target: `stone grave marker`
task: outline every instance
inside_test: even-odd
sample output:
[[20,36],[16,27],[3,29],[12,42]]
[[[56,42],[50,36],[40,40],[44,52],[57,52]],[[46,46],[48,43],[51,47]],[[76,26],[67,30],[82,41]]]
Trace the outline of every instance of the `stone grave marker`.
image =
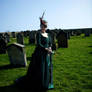
[[79,28],[77,31],[76,29],[76,36],[80,36],[82,32],[81,31]]
[[24,31],[23,34],[24,37],[27,37],[28,36],[26,31]]
[[24,45],[19,44],[17,43],[13,43],[15,44],[10,44],[12,45],[7,46],[7,50],[10,61],[10,64],[16,66],[25,66],[23,67],[27,66],[26,55],[24,49]]
[[58,48],[63,47],[64,48],[68,48],[68,42],[67,33],[62,30],[57,34],[58,46]]
[[4,35],[6,39],[7,43],[10,42],[10,35],[7,33],[4,34]]
[[70,32],[67,32],[67,38],[70,39]]
[[24,44],[24,38],[22,33],[18,33],[17,36],[17,43],[22,44]]
[[0,38],[0,54],[5,54],[6,52],[6,46],[7,44],[4,38]]
[[2,37],[2,33],[0,33],[0,40]]
[[56,50],[57,46],[56,48],[56,35],[54,31],[53,30],[49,30],[49,29],[45,32],[49,33],[52,45],[52,50]]
[[13,38],[16,38],[16,34],[17,33],[13,32],[11,33]]
[[29,44],[36,44],[36,31],[31,31],[29,34]]
[[85,37],[89,37],[91,33],[89,29],[84,31]]

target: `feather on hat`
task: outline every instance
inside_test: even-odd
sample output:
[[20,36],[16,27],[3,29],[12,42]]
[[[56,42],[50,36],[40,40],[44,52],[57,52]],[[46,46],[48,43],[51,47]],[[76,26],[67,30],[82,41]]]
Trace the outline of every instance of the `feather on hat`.
[[45,13],[44,11],[41,18],[40,16],[40,26],[43,25],[46,27],[47,27],[47,21],[43,20],[43,18]]

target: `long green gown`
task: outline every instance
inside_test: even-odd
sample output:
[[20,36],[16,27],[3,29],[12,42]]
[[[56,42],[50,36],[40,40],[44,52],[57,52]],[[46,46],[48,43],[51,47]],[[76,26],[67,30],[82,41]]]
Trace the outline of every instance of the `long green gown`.
[[46,48],[52,47],[51,46],[51,42],[49,34],[48,37],[46,37],[42,36],[40,32],[38,32],[37,35],[37,45],[35,50],[33,54],[32,55],[32,60],[29,66],[26,77],[26,81],[25,84],[30,87],[34,88],[43,89],[51,89],[53,88],[53,84],[52,71],[52,58],[51,56],[53,55],[49,54],[48,53],[45,49]]

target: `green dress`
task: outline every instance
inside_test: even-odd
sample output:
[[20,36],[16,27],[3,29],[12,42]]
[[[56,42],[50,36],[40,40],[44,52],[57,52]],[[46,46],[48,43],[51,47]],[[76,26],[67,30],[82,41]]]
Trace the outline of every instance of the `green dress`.
[[[29,65],[29,67],[26,75],[25,78],[23,77],[19,80],[23,80],[26,79],[24,83],[28,88],[28,85],[31,89],[31,87],[37,89],[51,89],[53,88],[53,84],[52,69],[52,58],[51,56],[53,55],[49,54],[48,53],[45,49],[46,48],[51,47],[51,42],[49,34],[48,37],[46,37],[42,36],[40,32],[38,32],[37,35],[37,45],[35,50],[33,54],[32,55],[32,59]],[[23,85],[23,81],[21,84]]]
[[42,36],[40,32],[37,34],[37,46],[32,56],[32,61],[29,66],[28,73],[27,71],[27,75],[31,80],[32,78],[32,83],[34,84],[32,84],[36,89],[36,87],[39,88],[43,88],[48,89],[53,88],[52,72],[52,66],[51,59],[51,55],[49,54],[48,53],[45,49],[46,48],[51,47],[51,42],[49,34],[48,37],[46,37]]

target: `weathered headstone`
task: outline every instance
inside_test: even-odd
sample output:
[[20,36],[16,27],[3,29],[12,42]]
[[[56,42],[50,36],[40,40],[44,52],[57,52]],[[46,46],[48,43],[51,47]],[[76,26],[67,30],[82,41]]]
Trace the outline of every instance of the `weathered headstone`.
[[62,30],[57,34],[58,46],[58,48],[63,47],[64,48],[68,48],[68,42],[67,33]]
[[4,38],[4,33],[0,33],[0,39]]
[[0,54],[5,54],[6,52],[6,46],[7,44],[5,40],[6,39],[0,38]]
[[36,44],[36,31],[31,31],[29,34],[29,44]]
[[76,30],[76,36],[80,36],[81,34],[81,29],[77,29],[79,30]]
[[10,35],[7,33],[4,34],[4,35],[6,39],[7,43],[10,42]]
[[85,37],[89,37],[91,32],[90,31],[89,29],[84,31],[85,35]]
[[92,35],[92,28],[90,28],[90,32]]
[[27,32],[25,30],[23,33],[24,38],[25,37],[27,37]]
[[6,43],[7,44],[8,43],[6,37],[4,33],[0,33],[0,39],[3,39]]
[[67,38],[70,39],[70,32],[67,32]]
[[15,43],[13,44],[12,44],[8,46],[7,45],[7,50],[10,61],[11,65],[18,66],[25,66],[23,67],[27,66],[26,57],[26,55],[24,49],[24,45],[19,44]]
[[23,36],[25,37],[29,36],[30,32],[30,30],[25,30],[27,31],[23,31]]
[[56,44],[56,35],[54,31],[55,30],[49,30],[49,29],[45,32],[49,33],[52,45],[52,50],[56,50],[57,49]]
[[12,32],[12,37],[15,38],[16,38],[16,33],[14,32]]
[[24,44],[24,40],[23,35],[22,33],[18,33],[17,36],[17,43],[22,44]]
[[71,32],[71,36],[74,36],[75,35],[73,29]]
[[27,30],[26,32],[27,36],[29,36],[30,30]]

